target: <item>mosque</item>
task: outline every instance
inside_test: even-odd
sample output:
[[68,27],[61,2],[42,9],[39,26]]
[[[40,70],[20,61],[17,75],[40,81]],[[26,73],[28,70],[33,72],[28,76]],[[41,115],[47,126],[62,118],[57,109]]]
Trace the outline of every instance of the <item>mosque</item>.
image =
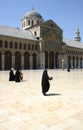
[[77,26],[75,34],[75,39],[73,40],[63,38],[63,30],[51,19],[44,21],[43,17],[37,12],[33,9],[32,10],[24,15],[24,16],[21,20],[21,28],[15,28],[13,27],[0,25],[0,70],[10,70],[11,66],[12,67],[15,69],[42,69],[46,68],[51,69],[57,68],[56,69],[64,68],[62,69],[73,68],[83,68],[83,44],[81,41],[79,28]]

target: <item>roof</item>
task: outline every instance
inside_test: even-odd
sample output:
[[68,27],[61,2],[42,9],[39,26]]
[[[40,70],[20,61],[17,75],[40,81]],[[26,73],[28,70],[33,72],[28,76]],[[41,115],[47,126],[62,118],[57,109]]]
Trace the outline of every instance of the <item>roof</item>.
[[29,12],[24,15],[24,17],[35,17],[33,16],[37,17],[42,18],[41,14],[38,14],[40,13],[33,11],[35,10],[33,10]]
[[63,41],[66,45],[70,47],[79,48],[83,49],[83,43],[78,41],[72,40],[71,40],[64,38]]
[[10,27],[8,26],[0,25],[0,35],[7,36],[9,36],[19,38],[28,39],[32,40],[36,40],[33,34],[31,34],[33,33],[27,30],[22,30],[24,29]]

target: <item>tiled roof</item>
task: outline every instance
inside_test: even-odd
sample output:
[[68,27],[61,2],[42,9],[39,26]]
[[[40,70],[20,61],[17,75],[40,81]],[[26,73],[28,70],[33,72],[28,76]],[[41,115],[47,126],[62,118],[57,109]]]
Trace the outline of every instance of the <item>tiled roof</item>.
[[36,40],[33,34],[32,35],[32,31],[31,33],[30,31],[17,28],[10,27],[8,26],[0,25],[0,35],[9,36],[19,38],[27,39],[32,40]]
[[63,41],[67,46],[78,48],[82,48],[83,50],[83,43],[78,41],[72,40],[71,40],[64,38]]

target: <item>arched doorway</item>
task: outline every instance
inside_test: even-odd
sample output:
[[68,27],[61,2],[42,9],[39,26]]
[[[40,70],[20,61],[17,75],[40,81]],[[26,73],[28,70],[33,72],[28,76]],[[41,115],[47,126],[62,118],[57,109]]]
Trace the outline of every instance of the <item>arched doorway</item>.
[[37,56],[34,52],[33,57],[33,69],[36,69],[37,65]]
[[78,57],[76,57],[76,68],[80,67],[78,65]]
[[58,68],[58,51],[55,55],[55,68]]
[[80,57],[80,68],[82,68],[82,57]]
[[29,65],[30,67],[29,58],[29,54],[30,53],[26,52],[24,54],[24,69],[29,69],[30,68]]
[[15,69],[21,69],[21,56],[20,52],[16,52],[15,55]]
[[68,56],[68,68],[71,68],[71,56]]
[[48,68],[48,53],[49,52],[45,51],[45,68]]
[[54,68],[54,54],[55,53],[51,52],[49,54],[49,68],[52,69]]
[[1,69],[1,51],[0,53],[0,71]]
[[73,62],[72,67],[75,68],[75,56],[73,56],[72,61],[73,59],[72,64]]
[[5,55],[5,70],[10,70],[12,66],[12,55],[10,51],[6,51],[4,55]]

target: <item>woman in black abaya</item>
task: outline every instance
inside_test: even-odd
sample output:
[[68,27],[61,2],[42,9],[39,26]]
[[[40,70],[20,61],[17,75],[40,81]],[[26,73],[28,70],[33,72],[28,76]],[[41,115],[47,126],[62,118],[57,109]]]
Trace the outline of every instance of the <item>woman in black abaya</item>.
[[9,81],[14,81],[15,80],[15,76],[12,68],[9,73]]
[[15,82],[20,82],[20,73],[19,69],[17,69],[15,75]]
[[42,76],[42,84],[41,82],[42,88],[42,92],[45,96],[47,94],[45,93],[49,90],[50,86],[49,80],[52,80],[53,78],[48,76],[47,71],[46,69],[45,69]]

